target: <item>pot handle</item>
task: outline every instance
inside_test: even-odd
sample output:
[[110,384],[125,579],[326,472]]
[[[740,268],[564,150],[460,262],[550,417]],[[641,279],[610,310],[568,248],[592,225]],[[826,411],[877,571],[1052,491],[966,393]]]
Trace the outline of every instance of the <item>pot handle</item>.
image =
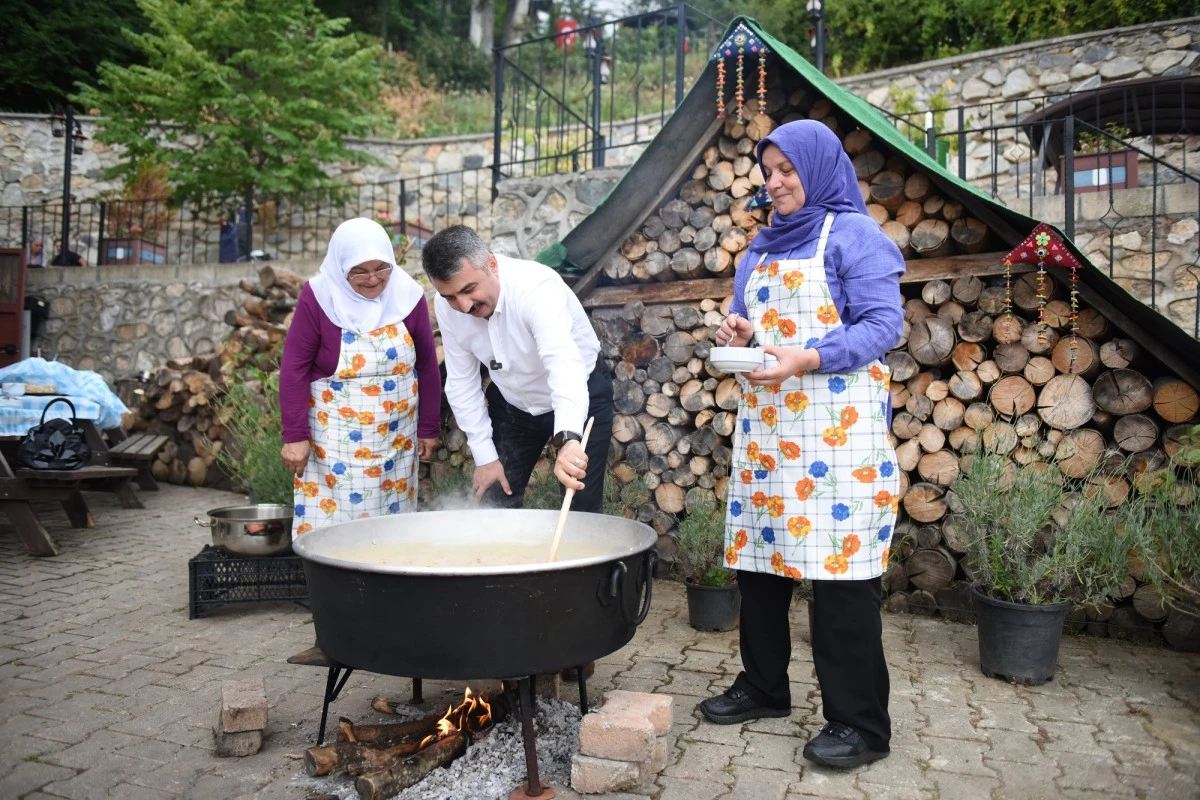
[[202,527],[209,528],[214,524],[210,521],[203,521],[198,517],[194,517],[194,524]]
[[654,564],[657,560],[657,553],[651,548],[647,553],[645,569],[645,594],[642,606],[635,617],[631,619],[624,603],[620,603],[621,589],[627,570],[624,562],[616,562],[610,581],[610,597],[619,601],[622,616],[627,625],[635,627],[641,624],[648,614],[651,603],[653,582],[652,577]]

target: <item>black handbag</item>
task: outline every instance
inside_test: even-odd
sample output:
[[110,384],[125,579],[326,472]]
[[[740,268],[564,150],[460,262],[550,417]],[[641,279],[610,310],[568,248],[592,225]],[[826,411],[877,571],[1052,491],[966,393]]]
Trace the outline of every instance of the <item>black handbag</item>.
[[[86,434],[75,418],[75,407],[67,398],[58,397],[49,401],[43,409],[40,423],[29,430],[21,440],[17,451],[17,461],[23,467],[40,470],[75,470],[85,465],[91,460],[91,450],[86,441]],[[46,413],[51,406],[59,402],[67,403],[71,410],[71,419],[46,419]]]

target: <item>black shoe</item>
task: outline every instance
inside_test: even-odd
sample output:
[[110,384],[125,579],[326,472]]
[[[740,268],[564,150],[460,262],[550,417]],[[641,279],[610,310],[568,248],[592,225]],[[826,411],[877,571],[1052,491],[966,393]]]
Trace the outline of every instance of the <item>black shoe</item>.
[[835,722],[830,722],[823,727],[817,736],[803,748],[803,757],[820,765],[839,768],[850,768],[885,758],[889,754],[888,750],[879,751],[871,749],[859,733],[848,726]]
[[757,703],[750,695],[740,688],[732,687],[719,695],[703,701],[698,705],[704,717],[710,721],[719,724],[733,724],[760,718],[777,718],[790,716],[791,707],[774,708]]

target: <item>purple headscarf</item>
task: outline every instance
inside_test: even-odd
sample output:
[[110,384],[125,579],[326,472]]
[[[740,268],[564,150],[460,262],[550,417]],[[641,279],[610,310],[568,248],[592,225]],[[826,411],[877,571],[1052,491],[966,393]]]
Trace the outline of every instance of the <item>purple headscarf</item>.
[[760,164],[764,147],[773,143],[791,163],[802,183],[806,195],[804,207],[788,215],[773,214],[770,226],[759,230],[749,248],[750,253],[760,255],[766,252],[784,253],[818,237],[826,212],[867,214],[858,185],[856,173],[837,136],[824,124],[810,120],[800,120],[783,125],[757,143],[756,156]]

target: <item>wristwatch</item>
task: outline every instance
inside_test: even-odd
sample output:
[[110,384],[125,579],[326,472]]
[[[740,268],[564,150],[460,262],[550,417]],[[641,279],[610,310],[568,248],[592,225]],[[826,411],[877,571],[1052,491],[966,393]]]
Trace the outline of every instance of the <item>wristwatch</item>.
[[573,431],[564,430],[555,434],[551,441],[551,445],[556,451],[560,450],[565,445],[567,441],[582,441],[582,435]]

